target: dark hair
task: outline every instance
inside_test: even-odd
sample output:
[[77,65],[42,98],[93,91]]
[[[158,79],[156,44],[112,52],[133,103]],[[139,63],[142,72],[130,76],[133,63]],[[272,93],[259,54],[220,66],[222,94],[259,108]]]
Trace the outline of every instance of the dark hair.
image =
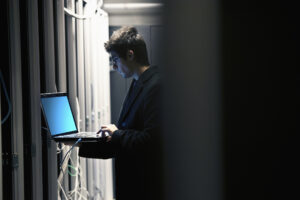
[[149,63],[147,51],[146,44],[142,36],[140,35],[135,27],[127,26],[125,26],[113,32],[113,33],[108,42],[105,43],[104,46],[107,52],[109,52],[113,51],[117,53],[120,58],[126,59],[126,54],[128,50],[132,50],[134,53],[136,62],[142,65],[149,65]]

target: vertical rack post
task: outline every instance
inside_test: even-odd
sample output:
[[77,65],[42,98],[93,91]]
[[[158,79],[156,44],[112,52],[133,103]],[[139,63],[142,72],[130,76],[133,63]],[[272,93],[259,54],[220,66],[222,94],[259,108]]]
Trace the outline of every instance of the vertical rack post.
[[[84,23],[84,50],[85,78],[85,115],[86,131],[91,131],[91,80],[90,82],[91,76],[90,72],[91,64],[91,40],[90,36],[91,32],[91,19],[86,19]],[[94,193],[93,182],[93,167],[92,169],[93,160],[91,159],[86,159],[86,178],[87,188],[89,192],[89,193],[92,197]],[[88,3],[87,5],[84,9],[84,14],[88,14],[89,12],[88,7],[87,9]]]
[[[55,26],[56,32],[55,30],[56,60],[57,80],[57,88],[58,92],[66,92],[67,90],[67,82],[66,55],[66,49],[65,28],[65,24],[64,5],[64,1],[62,0],[57,0],[55,4]],[[69,191],[69,179],[68,175],[64,175],[62,183],[60,183],[65,191]],[[69,149],[71,147],[67,147],[62,151],[61,156],[64,157],[66,153]],[[64,195],[61,195],[61,199],[64,199]],[[57,191],[60,191],[60,187],[59,190]]]
[[11,72],[10,76],[11,84],[11,92],[12,112],[11,116],[12,144],[12,162],[11,160],[12,168],[12,196],[13,200],[20,200],[24,199],[24,177],[23,144],[23,124],[22,91],[21,49],[20,26],[19,0],[14,0],[8,2],[9,8],[9,32],[10,38],[9,43],[10,47],[10,64]]
[[[68,95],[70,102],[71,107],[75,116],[77,116],[78,111],[77,110],[76,100],[77,94],[77,76],[76,55],[76,33],[75,20],[73,17],[67,16],[66,20],[67,34],[67,55],[68,61],[67,59],[68,67],[67,65],[68,71],[68,85],[67,83],[68,91]],[[75,1],[71,0],[67,0],[67,8],[70,10],[75,11]],[[76,160],[77,154],[77,148],[75,148],[71,153],[70,158],[74,161]],[[75,185],[75,179],[74,177],[70,177],[70,188],[74,189]],[[77,118],[75,118],[76,124],[78,124]]]
[[[79,127],[78,127],[80,131],[85,131],[86,129],[85,116],[85,84],[84,53],[84,39],[83,26],[85,22],[82,20],[77,20],[76,23],[77,33],[76,37],[77,43],[77,74],[78,92],[77,97],[78,95],[79,111],[79,119],[78,123]],[[86,158],[85,158],[80,157],[79,160],[82,171],[80,179],[81,181],[81,188],[86,188],[86,180],[85,182],[86,176],[86,162],[87,164]],[[83,0],[78,0],[76,3],[76,12],[80,15],[84,14],[83,13]],[[87,198],[87,194],[81,194],[86,198]]]
[[[53,1],[42,1],[43,25],[42,30],[43,28],[44,42],[43,48],[44,56],[44,61],[43,65],[45,68],[45,75],[44,73],[45,81],[45,92],[57,92],[55,80],[55,56],[54,35],[53,12]],[[49,200],[53,200],[57,199],[57,156],[56,152],[57,148],[57,143],[52,140],[48,139],[47,144],[47,164],[48,162],[47,170],[48,168],[47,175],[48,182],[47,189],[47,195]]]
[[30,117],[31,137],[31,155],[32,159],[31,163],[32,167],[31,171],[32,177],[32,200],[38,200],[43,198],[43,194],[42,163],[42,148],[41,125],[40,96],[40,63],[39,38],[38,15],[38,4],[37,0],[33,0],[31,1],[27,1],[28,17],[27,15],[28,27],[28,51],[29,59],[28,57],[29,65],[29,81],[30,89],[29,94],[31,113]]

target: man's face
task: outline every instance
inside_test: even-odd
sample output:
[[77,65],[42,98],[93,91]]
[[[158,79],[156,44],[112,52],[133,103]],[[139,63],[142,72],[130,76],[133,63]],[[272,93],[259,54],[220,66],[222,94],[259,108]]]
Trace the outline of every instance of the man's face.
[[122,58],[119,57],[117,53],[113,52],[111,52],[111,57],[113,69],[119,72],[122,76],[122,77],[127,78],[131,77],[133,74],[133,72],[131,68],[130,67],[130,63],[126,60]]

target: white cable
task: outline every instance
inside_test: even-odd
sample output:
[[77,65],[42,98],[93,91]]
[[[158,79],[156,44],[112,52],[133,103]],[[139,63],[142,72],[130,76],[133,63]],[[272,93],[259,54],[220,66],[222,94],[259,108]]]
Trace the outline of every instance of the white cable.
[[61,189],[61,190],[63,193],[65,197],[65,199],[69,199],[66,194],[60,182],[58,181],[59,186]]
[[103,4],[103,0],[99,0],[99,1],[94,12],[91,13],[86,15],[79,15],[73,12],[73,11],[69,9],[64,7],[64,9],[65,13],[69,15],[70,16],[74,17],[74,18],[83,20],[91,18],[95,16],[97,12],[101,11],[101,8]]
[[[82,193],[82,192],[86,192],[86,193],[88,197],[90,196],[86,188],[82,187],[78,187],[80,186],[79,181],[81,181],[82,180],[81,177],[81,168],[79,162],[79,156],[77,156],[77,161],[76,165],[75,169],[77,172],[76,180],[75,181],[75,185],[73,190],[69,191],[69,195],[72,196],[74,195],[76,200],[76,194],[80,195],[79,196],[79,200],[80,199],[82,198],[86,200],[88,199],[84,197]],[[75,164],[72,158],[70,158],[70,161],[72,165],[75,165]],[[78,181],[76,181],[77,179]]]
[[[77,170],[77,174],[75,180],[75,187],[74,188],[76,192],[74,195],[74,197],[75,195],[74,200],[77,200],[77,192],[78,194],[77,190],[79,189],[79,178],[78,171],[78,167],[77,165],[77,169],[75,170]],[[77,156],[78,158],[78,155]],[[78,162],[77,164],[78,165]]]
[[87,184],[85,182],[85,178],[82,173],[82,169],[80,165],[79,166],[79,174],[78,172],[80,179],[81,182],[82,180],[81,184],[81,189],[80,187],[81,192],[85,192],[88,198],[90,195],[88,191],[87,188],[83,187],[82,185]]
[[67,145],[65,145],[62,143],[63,146],[61,148],[57,147],[57,154],[59,154],[65,149]]
[[79,200],[82,198],[86,200],[89,200],[87,198],[83,196],[80,192],[76,191],[79,195],[80,197],[80,199]]
[[[67,162],[64,163],[66,164],[63,164],[61,173],[58,179],[59,186],[60,184],[59,191],[58,191],[59,193],[61,189],[65,197],[68,196],[70,196],[67,199],[71,198],[74,194],[75,198],[77,193],[81,199],[89,200],[83,196],[82,192],[85,192],[88,198],[89,196],[90,196],[89,193],[86,188],[82,187],[79,187],[79,181],[75,181],[75,184],[74,189],[68,192],[68,195],[65,192],[59,180],[62,179],[63,174],[64,176],[64,171],[65,171],[67,167],[63,167],[67,165]],[[77,172],[77,178],[80,177],[80,180],[84,180],[81,177],[81,171],[82,171],[78,161],[77,167],[75,167],[75,169]],[[74,163],[73,159],[70,157],[70,153],[66,158],[68,161],[69,159],[72,165],[74,164]],[[79,160],[79,157],[76,158]]]
[[82,138],[79,138],[72,146],[66,154],[62,160],[60,164],[60,167],[63,165],[64,161],[67,156],[80,141],[81,143]]
[[70,156],[70,162],[72,166],[73,166],[75,171],[76,171],[75,184],[74,189],[69,191],[70,194],[75,192],[76,191],[78,186],[79,186],[78,181],[78,164],[77,166],[73,165],[75,164],[72,158]]
[[[63,176],[64,176],[64,172],[67,166],[67,163],[63,164],[60,168],[60,170],[61,174],[60,172],[59,176],[57,180],[60,182],[62,182]],[[69,157],[70,157],[70,155],[66,156]]]

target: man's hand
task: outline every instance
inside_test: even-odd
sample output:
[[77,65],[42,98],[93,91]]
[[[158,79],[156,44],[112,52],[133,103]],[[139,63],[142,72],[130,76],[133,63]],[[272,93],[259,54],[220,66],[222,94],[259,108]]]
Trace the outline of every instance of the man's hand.
[[[98,131],[99,135],[100,133],[102,137],[106,137],[106,142],[107,142],[111,141],[111,137],[116,130],[118,130],[118,129],[114,124],[110,124],[108,125],[104,125],[100,127],[102,128]],[[105,134],[108,133],[108,135]]]

